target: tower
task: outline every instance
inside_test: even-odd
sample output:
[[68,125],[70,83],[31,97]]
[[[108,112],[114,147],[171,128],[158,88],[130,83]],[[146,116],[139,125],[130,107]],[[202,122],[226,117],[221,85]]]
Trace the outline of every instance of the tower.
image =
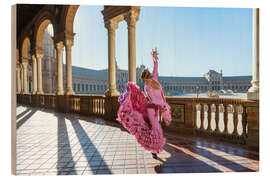
[[220,77],[220,90],[224,89],[223,78],[223,73],[221,68]]

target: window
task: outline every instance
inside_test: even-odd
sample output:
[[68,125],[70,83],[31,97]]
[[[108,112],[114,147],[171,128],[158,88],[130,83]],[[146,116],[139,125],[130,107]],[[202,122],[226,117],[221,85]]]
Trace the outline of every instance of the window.
[[80,91],[80,85],[82,84],[78,84],[78,91]]
[[93,89],[94,87],[94,91],[96,91],[96,85],[94,85]]
[[76,91],[76,84],[74,82],[73,86],[73,90]]
[[88,91],[88,84],[86,84],[86,91]]
[[92,85],[90,83],[90,91],[92,91]]
[[84,93],[84,84],[82,84],[82,90]]

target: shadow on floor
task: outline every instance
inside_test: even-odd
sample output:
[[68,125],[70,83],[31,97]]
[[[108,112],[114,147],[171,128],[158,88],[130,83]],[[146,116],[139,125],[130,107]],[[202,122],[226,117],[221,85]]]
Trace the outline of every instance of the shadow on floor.
[[167,144],[164,146],[164,150],[170,153],[171,157],[165,160],[162,159],[158,157],[157,160],[158,160],[163,164],[155,166],[155,169],[156,173],[197,173],[216,172],[223,172],[218,169],[190,155],[176,149]]
[[30,110],[32,109],[28,108],[27,109],[16,116],[17,121],[19,119],[27,113],[31,111]]
[[[87,159],[89,167],[95,172],[98,174],[100,173],[103,174],[112,174],[111,170],[103,159],[101,154],[100,154],[98,150],[92,142],[91,140],[84,129],[81,125],[77,118],[75,119],[71,117],[66,118],[69,119],[71,123],[76,135],[83,150],[84,154]],[[98,136],[99,134],[103,132],[103,128],[100,128],[94,138]],[[96,169],[99,165],[100,166],[98,170]]]
[[[186,142],[174,144],[167,141],[168,143],[164,146],[164,150],[170,153],[172,156],[165,160],[161,158],[157,158],[162,164],[154,167],[157,173],[200,173],[219,172],[223,172],[225,171],[224,167],[233,171],[238,172],[254,172],[254,170],[248,168],[240,164],[246,162],[237,163],[225,158],[220,155],[215,154],[205,149],[196,146],[196,143],[186,140]],[[223,151],[217,150],[218,153]]]
[[[228,159],[224,158],[223,156],[217,155],[203,148],[195,147],[189,147],[188,149],[193,153],[204,157],[221,165],[236,172],[255,172],[255,171],[244,166],[239,163],[237,163]],[[241,163],[248,163],[243,160],[242,159]]]
[[35,114],[37,110],[35,109],[29,109],[30,112],[26,115],[20,120],[16,123],[16,129],[18,129],[28,120]]
[[57,116],[58,122],[58,145],[58,152],[57,171],[57,175],[73,174],[76,175],[77,173],[75,169],[75,165],[72,154],[69,139],[65,118],[61,116]]

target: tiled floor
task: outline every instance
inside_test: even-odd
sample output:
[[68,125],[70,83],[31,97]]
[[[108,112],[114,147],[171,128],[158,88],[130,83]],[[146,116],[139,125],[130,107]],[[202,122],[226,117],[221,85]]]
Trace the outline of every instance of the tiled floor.
[[158,154],[158,159],[153,159],[151,153],[145,150],[136,142],[134,137],[128,133],[116,123],[109,123],[97,118],[84,117],[74,114],[70,114],[56,113],[50,110],[32,108],[24,106],[17,106],[17,175],[45,175],[108,174],[165,173],[195,173],[200,172],[257,171],[259,170],[259,155],[254,152],[247,151],[243,149],[229,144],[180,135],[178,136],[166,134],[167,142],[162,153]]

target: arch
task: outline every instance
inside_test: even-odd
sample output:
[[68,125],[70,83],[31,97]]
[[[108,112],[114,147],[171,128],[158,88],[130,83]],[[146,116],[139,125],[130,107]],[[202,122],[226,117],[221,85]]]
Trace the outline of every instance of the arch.
[[79,7],[79,5],[70,5],[67,12],[66,16],[65,27],[66,31],[72,34],[73,34],[73,26],[76,13]]
[[45,30],[49,24],[52,24],[50,20],[49,19],[45,19],[39,26],[36,33],[36,37],[35,44],[36,42],[36,47],[42,48],[43,35],[44,35]]
[[61,19],[60,23],[61,22],[65,22],[60,25],[62,25],[61,30],[63,32],[67,32],[65,33],[73,35],[74,31],[73,24],[74,26],[74,21],[76,13],[79,7],[79,5],[67,5],[69,6],[65,6],[62,12]]
[[21,47],[22,47],[21,50],[21,54],[23,60],[28,59],[28,48],[30,44],[30,38],[29,37],[25,37],[23,41]]
[[42,43],[43,37],[45,30],[49,24],[52,24],[54,33],[57,32],[57,26],[56,19],[55,15],[48,11],[44,11],[38,16],[36,21],[34,35],[34,39],[35,47],[40,48],[42,48]]

